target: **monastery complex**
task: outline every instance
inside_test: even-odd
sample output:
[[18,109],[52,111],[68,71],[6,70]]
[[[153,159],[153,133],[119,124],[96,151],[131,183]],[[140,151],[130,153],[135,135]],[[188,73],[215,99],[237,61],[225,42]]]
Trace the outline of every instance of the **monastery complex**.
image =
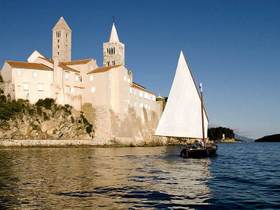
[[1,72],[5,85],[5,94],[10,96],[14,99],[25,99],[32,103],[36,103],[39,99],[52,98],[60,105],[68,104],[79,111],[83,111],[95,127],[97,137],[110,139],[119,138],[125,138],[142,139],[154,134],[154,130],[162,111],[162,105],[163,101],[152,92],[141,85],[134,82],[132,72],[125,67],[125,45],[119,39],[115,25],[113,23],[110,36],[109,41],[103,44],[103,66],[98,66],[95,59],[91,59],[71,60],[72,31],[62,16],[52,30],[52,59],[46,57],[37,51],[35,51],[28,57],[27,61],[13,61],[9,60],[4,63]]

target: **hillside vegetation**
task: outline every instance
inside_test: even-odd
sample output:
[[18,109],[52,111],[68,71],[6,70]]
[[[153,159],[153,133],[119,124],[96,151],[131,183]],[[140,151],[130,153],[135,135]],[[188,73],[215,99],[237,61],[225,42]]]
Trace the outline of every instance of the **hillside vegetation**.
[[217,127],[215,128],[209,128],[208,131],[208,135],[209,139],[215,141],[219,141],[223,140],[223,136],[224,134],[224,139],[233,139],[234,141],[235,136],[234,131],[232,129],[223,127]]
[[271,135],[265,136],[254,141],[257,142],[280,142],[280,134],[273,134],[275,135]]

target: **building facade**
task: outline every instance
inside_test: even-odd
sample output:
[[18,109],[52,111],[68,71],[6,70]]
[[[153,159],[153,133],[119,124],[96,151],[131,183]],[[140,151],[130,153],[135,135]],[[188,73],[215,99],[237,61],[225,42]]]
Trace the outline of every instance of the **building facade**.
[[[161,103],[157,102],[155,94],[141,85],[134,82],[132,72],[125,67],[125,45],[120,42],[115,25],[113,24],[110,36],[109,41],[103,44],[103,66],[98,66],[95,59],[91,59],[71,60],[72,31],[62,16],[52,30],[52,58],[48,59],[36,50],[28,57],[27,61],[6,61],[3,66],[1,72],[5,85],[5,93],[10,95],[14,99],[24,99],[28,100],[32,103],[36,103],[39,99],[50,98],[54,98],[58,104],[68,104],[72,106],[77,110],[82,110],[85,104],[91,105],[95,116],[93,120],[96,126],[97,135],[105,138],[124,137],[136,137],[143,138],[143,132],[154,130],[162,110]],[[134,131],[135,126],[140,128]],[[131,125],[126,125],[129,121]],[[124,128],[128,126],[132,128]]]

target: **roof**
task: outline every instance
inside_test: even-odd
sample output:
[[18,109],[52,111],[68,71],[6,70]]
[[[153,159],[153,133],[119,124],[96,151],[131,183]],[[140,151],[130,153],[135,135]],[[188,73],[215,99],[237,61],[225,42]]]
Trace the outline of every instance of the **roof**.
[[67,62],[62,62],[63,64],[68,65],[74,65],[85,64],[91,61],[93,59],[82,59],[78,60],[75,60]]
[[53,30],[57,29],[61,29],[59,28],[71,31],[71,29],[63,17],[60,17],[60,18],[53,28]]
[[37,63],[33,63],[17,61],[6,61],[10,66],[16,68],[31,69],[40,70],[53,71],[53,69],[43,64]]
[[119,42],[118,34],[114,23],[113,23],[110,36],[109,41],[110,42]]
[[137,83],[133,82],[131,85],[131,87],[136,88],[149,93],[155,95],[154,93],[148,90],[143,86]]
[[87,73],[87,74],[98,73],[106,72],[113,68],[116,68],[122,66],[120,65],[116,65],[114,66],[100,67],[93,70]]
[[60,67],[65,70],[72,71],[78,73],[79,73],[81,72],[68,66],[62,63],[60,63],[59,66]]
[[50,63],[54,64],[53,63],[53,61],[48,59],[44,57],[40,57],[42,56],[38,57],[39,58],[49,62]]

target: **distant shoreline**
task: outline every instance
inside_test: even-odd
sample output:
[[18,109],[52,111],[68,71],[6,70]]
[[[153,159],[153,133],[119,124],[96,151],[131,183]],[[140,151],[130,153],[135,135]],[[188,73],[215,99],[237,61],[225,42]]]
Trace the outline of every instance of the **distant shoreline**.
[[275,135],[271,135],[265,136],[261,138],[255,140],[255,142],[280,142],[280,134],[273,134]]

